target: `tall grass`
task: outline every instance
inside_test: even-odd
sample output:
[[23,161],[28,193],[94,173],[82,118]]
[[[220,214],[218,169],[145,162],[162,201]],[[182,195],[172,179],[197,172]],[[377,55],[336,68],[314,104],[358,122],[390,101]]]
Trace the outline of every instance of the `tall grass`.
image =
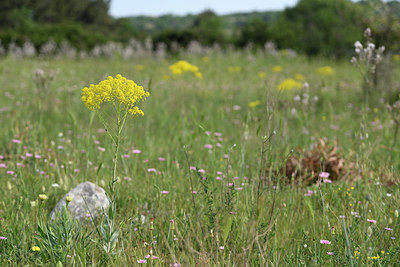
[[[383,94],[369,101],[368,109],[363,109],[362,79],[349,62],[333,61],[321,58],[309,60],[302,57],[260,56],[233,52],[229,54],[210,54],[208,62],[187,54],[184,59],[198,66],[203,75],[201,80],[190,74],[162,79],[169,74],[168,66],[177,60],[156,61],[146,57],[139,62],[102,59],[76,61],[59,59],[0,59],[0,79],[2,87],[0,101],[0,167],[0,236],[8,238],[0,241],[0,265],[46,265],[59,263],[67,266],[104,265],[129,266],[147,263],[158,266],[173,265],[312,265],[396,265],[400,258],[398,240],[400,236],[398,173],[400,158],[399,147],[392,147],[394,125],[385,107],[387,100]],[[86,243],[73,245],[62,238],[52,240],[61,258],[46,252],[49,247],[43,238],[44,229],[54,229],[53,225],[42,225],[52,208],[63,195],[79,183],[88,180],[106,188],[113,163],[110,155],[114,148],[101,123],[88,112],[80,100],[81,89],[89,83],[97,83],[109,75],[114,76],[119,73],[152,91],[150,98],[140,105],[146,116],[127,124],[122,134],[124,146],[120,148],[117,188],[118,194],[116,221],[119,230],[118,253],[111,257],[105,255],[101,241],[89,219],[71,232],[77,239],[89,236]],[[286,159],[291,155],[310,150],[321,139],[326,139],[330,145],[337,141],[339,155],[345,160],[344,178],[334,182],[305,185],[284,175]],[[278,84],[287,78],[292,78],[301,73],[309,85],[309,89],[277,90]],[[41,68],[45,74],[59,72],[41,88],[35,72]],[[319,76],[316,69],[329,65],[336,71],[334,76]],[[274,73],[271,69],[278,64],[284,68],[282,72]],[[38,200],[38,194],[46,194],[49,198],[43,202]],[[227,68],[241,66],[239,72],[230,72]],[[394,64],[395,79],[399,77],[399,68]],[[267,73],[266,79],[258,77],[258,71]],[[258,100],[260,104],[250,108],[248,103]],[[135,69],[136,64],[144,65],[143,71]],[[31,251],[37,244],[41,251]],[[331,244],[322,244],[320,240],[328,240]],[[390,152],[392,161],[386,161]],[[68,221],[66,216],[60,223]]]

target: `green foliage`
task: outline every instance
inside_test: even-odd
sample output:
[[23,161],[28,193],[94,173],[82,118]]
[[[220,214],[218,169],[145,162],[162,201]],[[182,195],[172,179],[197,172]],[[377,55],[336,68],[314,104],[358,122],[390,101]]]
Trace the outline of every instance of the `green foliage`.
[[[393,143],[393,117],[377,99],[363,113],[362,80],[357,70],[348,61],[317,58],[260,55],[256,57],[248,52],[233,51],[228,53],[210,52],[207,63],[201,56],[182,54],[182,58],[199,67],[203,74],[201,80],[189,74],[163,79],[163,75],[171,75],[168,68],[175,60],[156,61],[150,57],[133,62],[118,59],[88,58],[75,61],[68,59],[14,59],[7,57],[0,59],[0,79],[4,94],[0,99],[0,145],[0,163],[8,166],[0,168],[0,200],[1,234],[6,240],[0,239],[0,266],[55,266],[60,261],[63,266],[138,266],[137,259],[147,259],[147,265],[162,266],[179,263],[183,266],[268,266],[349,266],[345,228],[350,244],[350,249],[355,266],[377,265],[396,266],[400,257],[398,245],[400,192],[398,174],[400,155],[398,146],[393,146],[392,161],[387,160]],[[114,162],[106,153],[115,149],[101,122],[93,119],[81,102],[81,88],[90,83],[96,84],[106,76],[118,74],[133,78],[138,84],[147,85],[151,79],[151,97],[141,105],[146,115],[125,127],[117,172],[118,202],[116,215],[95,219],[96,227],[88,218],[79,225],[70,227],[67,219],[46,222],[47,215],[62,196],[81,181],[89,180],[105,188]],[[339,142],[337,153],[343,159],[346,172],[339,176],[343,180],[305,187],[289,182],[284,173],[288,152],[300,148],[307,152],[321,138]],[[310,87],[278,92],[277,87],[283,80],[301,73]],[[41,68],[45,74],[58,69],[60,73],[47,83],[46,98],[37,92],[35,74]],[[315,71],[322,66],[331,66],[337,74],[331,76],[321,76]],[[364,119],[368,138],[360,139],[360,122]],[[115,248],[121,252],[108,258],[103,246]],[[192,168],[192,185],[189,176],[189,165],[204,170],[199,177]],[[42,192],[50,197],[38,206],[36,200]],[[266,147],[262,145],[273,129],[277,131]],[[394,79],[399,80],[399,65],[394,65]],[[188,144],[189,164],[181,148]],[[271,70],[277,64],[284,69],[277,74]],[[42,102],[47,108],[40,115],[38,102]],[[239,72],[229,72],[229,66],[241,67]],[[249,102],[260,100],[259,106],[250,107]],[[267,80],[258,76],[259,71],[266,72]],[[320,244],[321,239],[332,241],[330,245]],[[71,257],[64,261],[63,254],[67,250]],[[139,62],[144,67],[141,71],[134,69]],[[381,260],[368,259],[380,253]],[[141,149],[141,154],[133,154],[132,149]],[[40,246],[40,251],[31,251],[34,245]],[[213,144],[212,149],[205,149],[204,144]],[[80,242],[90,233],[90,241]],[[367,237],[368,227],[372,228],[372,235]],[[376,224],[369,223],[366,219],[376,219]],[[155,168],[158,172],[149,172],[148,168]],[[345,215],[345,227],[340,217]],[[79,226],[81,234],[76,237]]]
[[277,34],[277,46],[283,48],[287,48],[291,47],[308,55],[315,55],[319,54],[341,56],[347,55],[351,53],[351,48],[355,41],[359,39],[362,35],[361,23],[362,13],[358,6],[347,0],[334,1],[312,0],[301,0],[295,7],[286,9],[283,13],[281,21],[273,25],[273,38]]
[[41,252],[40,254],[45,262],[50,262],[54,265],[59,263],[57,262],[67,263],[72,255],[76,255],[83,258],[87,257],[86,252],[88,252],[88,248],[90,240],[91,232],[86,230],[84,226],[79,222],[73,219],[67,210],[68,209],[64,206],[59,214],[56,215],[56,219],[47,221],[42,217],[38,223],[36,239],[36,243]]
[[204,45],[209,46],[213,45],[215,43],[224,44],[224,37],[221,18],[214,13],[214,12],[210,10],[206,10],[198,15],[195,19],[191,28],[189,28],[193,33],[197,41]]
[[248,43],[252,43],[259,47],[263,47],[266,42],[272,39],[271,38],[269,31],[268,23],[260,19],[254,19],[256,20],[249,21],[244,28],[240,30],[240,35],[236,43],[239,47],[243,47],[247,45]]

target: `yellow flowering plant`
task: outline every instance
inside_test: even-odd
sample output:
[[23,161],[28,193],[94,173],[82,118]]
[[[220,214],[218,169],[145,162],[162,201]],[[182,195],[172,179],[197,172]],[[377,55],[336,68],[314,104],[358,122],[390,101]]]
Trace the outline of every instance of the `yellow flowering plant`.
[[303,84],[291,78],[287,79],[286,79],[279,84],[277,88],[281,91],[284,90],[290,90],[295,88],[297,89],[301,89],[303,85]]
[[[88,109],[92,111],[96,110],[100,118],[106,128],[116,147],[115,150],[114,158],[113,179],[111,180],[110,187],[111,194],[114,194],[114,185],[116,181],[116,170],[120,141],[121,133],[126,121],[127,115],[139,115],[143,117],[144,113],[140,108],[136,106],[137,102],[145,100],[150,94],[150,93],[144,90],[142,86],[137,85],[134,81],[125,78],[118,74],[115,78],[110,76],[105,80],[96,85],[91,84],[90,86],[82,89],[82,95],[81,99]],[[112,105],[116,120],[111,120],[111,124],[103,118],[103,115],[100,111],[103,104],[107,103],[108,102]]]
[[201,79],[202,77],[202,73],[200,72],[198,67],[187,62],[188,61],[181,60],[169,66],[169,68],[171,72],[174,76],[177,76],[187,72],[193,73],[197,78]]
[[[106,223],[101,225],[101,229],[98,233],[104,242],[103,248],[108,255],[112,254],[116,245],[118,234],[118,230],[115,229],[116,201],[115,184],[117,180],[116,177],[117,166],[122,130],[125,124],[128,115],[139,116],[144,116],[143,112],[137,105],[138,102],[146,99],[151,94],[144,90],[142,86],[137,85],[134,81],[126,79],[119,74],[114,78],[110,76],[105,80],[96,85],[91,85],[82,89],[82,95],[81,99],[88,109],[92,111],[96,111],[105,127],[115,146],[115,151],[113,159],[113,167],[112,178],[109,185],[111,195],[108,216],[105,216]],[[102,105],[107,103],[111,104],[114,115],[108,116],[115,119],[106,120],[101,112]]]

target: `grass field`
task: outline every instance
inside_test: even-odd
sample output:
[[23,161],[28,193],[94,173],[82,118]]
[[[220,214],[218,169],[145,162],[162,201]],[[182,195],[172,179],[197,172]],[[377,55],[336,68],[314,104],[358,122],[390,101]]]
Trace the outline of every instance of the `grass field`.
[[[202,74],[202,80],[191,73],[173,76],[168,68],[177,58],[159,61],[148,58],[132,61],[101,59],[68,60],[60,59],[22,59],[0,58],[0,242],[0,266],[133,266],[142,265],[167,266],[211,266],[216,265],[249,266],[396,266],[400,261],[399,174],[400,160],[399,145],[394,141],[395,123],[385,106],[389,98],[381,92],[372,92],[366,101],[361,74],[349,62],[307,58],[230,52],[211,54],[206,57],[186,55],[181,58],[197,66]],[[107,189],[112,175],[113,145],[96,113],[89,111],[81,101],[81,89],[118,74],[133,80],[152,94],[139,106],[145,113],[144,117],[129,118],[123,131],[117,171],[116,229],[120,232],[113,253],[106,253],[103,248],[104,242],[90,219],[81,225],[67,220],[54,227],[61,231],[55,242],[46,242],[38,232],[38,225],[45,223],[52,208],[67,192],[81,182],[91,181]],[[295,79],[302,87],[278,91],[279,83],[289,78]],[[392,84],[394,89],[399,88],[399,63],[394,61]],[[303,168],[294,162],[306,158],[313,162],[313,168]],[[317,73],[318,68],[329,66],[334,72]],[[39,200],[39,194],[45,194],[49,199]],[[330,173],[329,179],[323,179],[324,172]],[[100,218],[95,225],[100,225],[105,220]],[[147,218],[141,224],[141,214]]]

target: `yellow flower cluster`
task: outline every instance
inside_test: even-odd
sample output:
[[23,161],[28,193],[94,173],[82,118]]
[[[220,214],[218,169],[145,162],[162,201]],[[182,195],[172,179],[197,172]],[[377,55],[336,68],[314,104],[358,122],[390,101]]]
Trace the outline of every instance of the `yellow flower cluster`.
[[117,102],[123,105],[127,108],[129,113],[133,115],[144,115],[143,111],[138,108],[135,104],[137,102],[143,100],[151,94],[144,90],[142,86],[137,85],[134,81],[127,79],[118,74],[115,78],[110,76],[105,80],[96,85],[91,84],[90,86],[82,89],[82,95],[81,99],[88,109],[92,111],[92,110],[99,109],[102,103],[107,102]]
[[306,80],[304,76],[301,74],[297,74],[299,73],[295,74],[294,79],[295,77],[295,80],[303,82]]
[[241,67],[239,66],[229,66],[228,68],[228,72],[234,73],[238,73],[241,72]]
[[303,84],[291,78],[288,79],[286,79],[278,85],[278,90],[290,90],[295,88],[298,89],[302,88]]
[[169,66],[170,71],[171,71],[174,76],[180,75],[186,72],[190,72],[200,79],[202,78],[202,73],[200,72],[198,67],[187,62],[188,61],[181,60]]
[[282,72],[283,71],[283,67],[278,65],[276,67],[275,65],[272,69],[273,72],[275,73]]
[[262,79],[266,79],[267,77],[267,73],[265,72],[260,71],[259,73],[258,71],[258,77]]
[[400,55],[398,54],[394,54],[392,57],[393,61],[400,61]]
[[328,66],[323,66],[325,67],[321,67],[317,69],[317,73],[322,76],[331,76],[335,74],[335,73],[334,69]]
[[261,101],[259,100],[254,101],[249,102],[249,104],[248,104],[250,108],[253,108],[261,104]]

